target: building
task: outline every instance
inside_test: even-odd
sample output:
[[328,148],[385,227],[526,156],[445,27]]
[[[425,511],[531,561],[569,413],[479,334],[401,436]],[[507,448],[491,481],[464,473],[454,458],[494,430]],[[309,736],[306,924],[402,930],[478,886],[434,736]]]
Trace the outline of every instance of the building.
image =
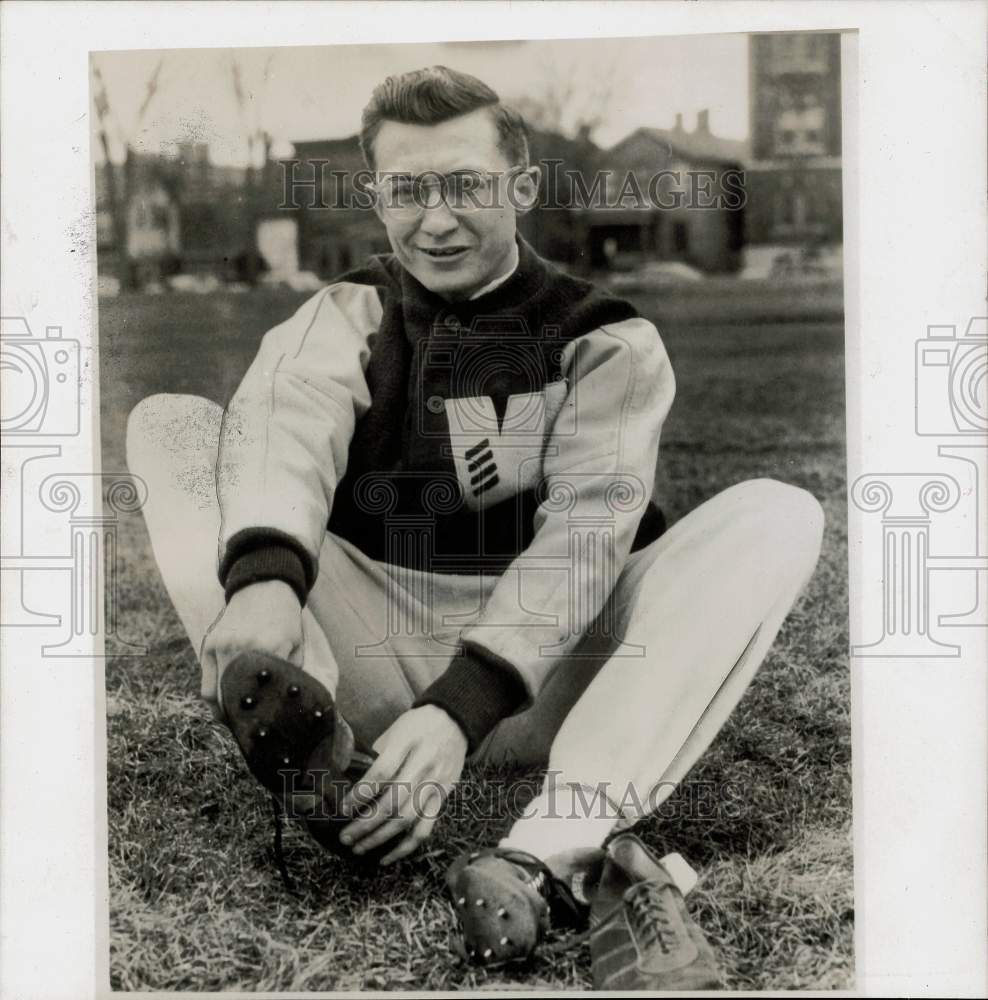
[[130,196],[126,209],[127,233],[127,254],[132,261],[157,262],[171,260],[177,257],[180,245],[180,213],[176,200],[166,184],[160,181],[144,184]]
[[[708,115],[701,111],[694,132],[684,130],[681,115],[674,130],[640,128],[612,148],[603,151],[584,136],[572,138],[533,129],[530,138],[532,160],[543,168],[537,206],[519,218],[519,231],[541,255],[583,273],[656,260],[682,261],[707,272],[733,272],[740,268],[744,231],[741,183],[747,145],[711,134]],[[361,263],[370,253],[389,251],[385,229],[354,182],[366,168],[356,135],[347,138],[296,142],[294,156],[282,161],[281,204],[298,222],[298,266],[327,279]],[[716,203],[727,173],[736,176],[735,208]],[[666,176],[654,193],[662,204],[648,202],[650,179],[664,171]],[[699,176],[702,205],[697,209],[691,188]],[[629,174],[641,193],[641,198],[626,196]]]
[[[140,286],[172,273],[207,274],[232,278],[244,278],[245,262],[256,253],[265,215],[274,213],[277,203],[275,163],[260,169],[218,166],[210,162],[207,144],[202,143],[179,144],[175,157],[129,151],[124,164],[98,165],[95,174],[98,264],[100,272],[121,275],[121,245],[124,251],[128,285]],[[122,234],[117,234],[112,205],[115,196],[122,206]],[[269,233],[265,235],[266,245],[274,245]]]
[[581,212],[591,268],[598,269],[620,259],[678,261],[712,274],[738,271],[745,237],[743,183],[743,169],[749,153],[744,142],[717,137],[710,131],[708,111],[699,112],[694,131],[687,131],[679,114],[674,129],[640,128],[598,156],[606,178],[606,198]]
[[751,130],[751,159],[747,166],[747,234],[750,244],[801,245],[839,244],[842,239],[840,34],[818,33],[753,34],[749,42]]
[[[372,254],[390,251],[385,228],[353,181],[367,171],[357,135],[344,138],[294,142],[294,156],[281,162],[281,202],[298,221],[298,266],[327,279],[359,264]],[[578,267],[583,256],[583,231],[574,220],[572,211],[548,209],[546,205],[569,205],[568,177],[565,170],[543,172],[538,205],[519,219],[519,231],[541,253],[554,260]],[[532,135],[532,157],[537,160],[556,160],[570,170],[598,152],[596,147],[540,131]]]
[[[97,261],[100,272],[119,272],[121,249],[127,265],[129,283],[139,285],[176,271],[180,255],[182,230],[180,209],[174,176],[158,158],[131,156],[122,167],[112,166],[116,176],[110,181],[105,164],[96,168],[96,185]],[[121,199],[122,232],[118,234],[111,202],[111,183],[115,184],[116,196]]]
[[359,145],[359,137],[355,135],[348,138],[294,142],[294,156],[279,163],[279,203],[282,215],[289,212],[297,221],[298,265],[326,280],[362,263],[369,255],[390,250],[385,230],[355,182],[366,168]]
[[223,272],[226,266],[249,247],[251,218],[247,208],[247,172],[245,168],[220,166],[210,162],[208,144],[199,142],[178,143],[177,156],[168,163],[175,176],[180,208],[182,236],[181,258],[182,272],[190,274]]
[[[121,243],[115,228],[106,166],[96,168],[100,270],[119,274],[118,242],[124,247],[132,286],[172,273],[203,274],[253,283],[263,270],[284,276],[309,271],[325,281],[362,263],[369,255],[390,250],[386,232],[362,179],[370,179],[356,135],[344,138],[295,142],[293,156],[257,168],[223,167],[211,163],[206,144],[183,144],[169,157],[131,153],[123,165],[113,167],[116,195],[125,207],[126,231]],[[712,135],[707,112],[700,112],[694,131],[684,130],[680,115],[673,130],[640,128],[610,149],[601,150],[585,134],[572,138],[534,129],[530,135],[532,159],[542,167],[539,198],[533,208],[519,217],[519,231],[543,256],[579,273],[630,267],[651,261],[681,261],[707,272],[736,272],[744,236],[742,198],[734,206],[722,204],[727,176],[740,177],[747,154],[745,144]]]

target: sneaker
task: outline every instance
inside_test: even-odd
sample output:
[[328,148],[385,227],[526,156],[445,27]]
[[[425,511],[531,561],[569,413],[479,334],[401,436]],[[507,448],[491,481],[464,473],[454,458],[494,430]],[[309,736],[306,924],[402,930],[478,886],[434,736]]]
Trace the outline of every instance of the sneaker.
[[585,923],[589,913],[589,905],[580,901],[566,882],[556,878],[543,861],[523,851],[504,848],[490,848],[464,854],[448,870],[446,880],[461,934],[456,948],[466,960],[489,966],[527,959],[543,939],[551,926],[577,927]]
[[720,989],[721,979],[712,949],[688,913],[684,901],[685,884],[676,878],[684,868],[691,876],[693,872],[677,854],[660,860],[634,834],[624,833],[610,841],[600,881],[593,893],[590,917],[593,989],[613,991],[636,990],[663,991]]

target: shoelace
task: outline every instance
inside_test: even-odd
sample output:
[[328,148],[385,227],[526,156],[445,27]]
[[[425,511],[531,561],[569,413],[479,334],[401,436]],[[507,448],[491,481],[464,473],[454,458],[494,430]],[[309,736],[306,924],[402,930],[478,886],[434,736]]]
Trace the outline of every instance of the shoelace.
[[477,857],[486,856],[500,857],[508,861],[526,873],[525,883],[548,900],[550,892],[551,885],[546,871],[535,858],[522,852],[490,848],[476,853]]
[[509,861],[528,874],[525,883],[543,897],[549,905],[554,921],[560,924],[579,922],[580,905],[574,897],[569,885],[555,878],[545,864],[538,859],[524,852],[500,849],[498,852],[491,849],[490,853],[495,853]]
[[274,822],[274,837],[273,848],[276,865],[286,890],[291,895],[298,896],[294,883],[290,876],[284,855],[283,846],[284,812],[281,804],[273,794],[271,800]]
[[644,944],[656,944],[663,954],[669,954],[676,943],[676,931],[671,922],[661,887],[652,882],[637,883],[628,893],[626,899],[629,906],[632,923],[636,936],[641,938]]
[[[283,834],[286,815],[284,808],[275,795],[271,795],[271,803],[274,823],[273,852],[276,865],[285,888],[288,893],[298,898],[299,894],[289,872],[283,849]],[[354,750],[347,774],[353,781],[359,780],[376,758],[376,754],[360,750]],[[360,770],[352,773],[350,769],[355,767]]]
[[487,848],[474,852],[470,861],[486,856],[494,856],[508,861],[525,873],[526,877],[523,881],[542,897],[548,904],[554,920],[562,925],[579,919],[580,904],[576,902],[568,886],[554,878],[551,872],[539,859],[523,851],[499,848]]
[[527,884],[541,895],[546,896],[546,876],[544,871],[537,871],[534,875],[530,875],[527,880]]

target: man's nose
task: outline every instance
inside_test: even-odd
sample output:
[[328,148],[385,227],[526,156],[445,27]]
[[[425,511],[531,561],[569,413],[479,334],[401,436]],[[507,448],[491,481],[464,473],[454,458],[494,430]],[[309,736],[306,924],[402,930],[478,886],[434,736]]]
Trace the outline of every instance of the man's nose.
[[422,231],[431,236],[442,236],[447,235],[458,228],[459,222],[456,216],[449,208],[444,199],[439,198],[436,204],[428,206],[423,211],[420,227]]

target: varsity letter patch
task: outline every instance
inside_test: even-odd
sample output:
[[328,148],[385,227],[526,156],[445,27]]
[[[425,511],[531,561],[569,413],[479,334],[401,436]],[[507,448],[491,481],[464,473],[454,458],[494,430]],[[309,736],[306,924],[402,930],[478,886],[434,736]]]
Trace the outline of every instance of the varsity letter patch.
[[542,460],[547,432],[563,405],[568,389],[565,380],[548,384],[540,392],[511,395],[505,400],[501,414],[490,395],[445,400],[445,405],[455,469],[467,505],[472,511],[491,506],[518,493],[535,487],[542,477]]

